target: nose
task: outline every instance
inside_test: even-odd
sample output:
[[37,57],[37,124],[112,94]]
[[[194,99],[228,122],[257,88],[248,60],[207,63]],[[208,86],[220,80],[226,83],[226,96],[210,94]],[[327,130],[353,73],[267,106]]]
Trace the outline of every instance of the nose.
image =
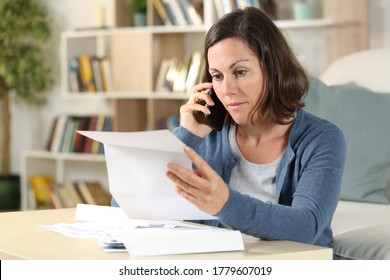
[[223,80],[221,84],[221,93],[222,93],[227,96],[230,96],[235,94],[236,84],[236,82],[234,78],[227,76],[223,79]]

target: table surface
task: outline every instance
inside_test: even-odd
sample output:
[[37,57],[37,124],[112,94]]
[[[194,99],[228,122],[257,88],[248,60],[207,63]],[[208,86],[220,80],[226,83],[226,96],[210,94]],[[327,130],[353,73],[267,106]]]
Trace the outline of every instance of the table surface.
[[40,229],[37,225],[52,225],[58,223],[74,223],[76,209],[66,209],[40,210],[29,211],[7,212],[0,213],[0,259],[4,259],[63,260],[113,260],[136,259],[176,259],[185,260],[192,259],[196,260],[225,259],[265,259],[269,260],[280,259],[286,260],[291,259],[303,260],[312,259],[332,259],[332,249],[300,243],[288,241],[264,241],[249,236],[243,235],[245,247],[245,251],[206,253],[146,257],[132,257],[127,252],[117,253],[109,253],[105,252],[99,247],[97,239],[91,238],[85,239],[73,238],[65,236],[61,234]]

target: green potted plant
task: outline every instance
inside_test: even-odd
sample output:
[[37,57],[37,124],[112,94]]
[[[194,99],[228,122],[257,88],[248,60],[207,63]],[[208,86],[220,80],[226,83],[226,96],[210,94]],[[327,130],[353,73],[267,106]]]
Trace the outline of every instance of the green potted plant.
[[135,26],[145,26],[146,24],[147,1],[148,0],[126,0],[126,5],[129,12],[131,13],[133,17],[133,21]]
[[48,91],[53,84],[51,73],[51,68],[45,61],[45,54],[43,49],[43,45],[49,38],[51,34],[51,21],[45,9],[39,1],[31,0],[1,0],[0,5],[0,111],[1,160],[0,171],[0,209],[14,209],[19,207],[20,201],[20,191],[19,176],[12,174],[10,169],[11,163],[10,153],[11,147],[11,114],[10,107],[11,95],[29,104],[37,106],[43,106],[46,99],[44,93]]

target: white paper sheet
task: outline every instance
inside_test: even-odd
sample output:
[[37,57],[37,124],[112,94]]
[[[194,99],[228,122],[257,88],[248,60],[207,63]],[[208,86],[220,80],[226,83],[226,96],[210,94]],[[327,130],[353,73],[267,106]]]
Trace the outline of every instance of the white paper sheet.
[[43,225],[39,226],[41,229],[51,231],[74,238],[96,238],[99,242],[99,246],[106,252],[122,252],[126,251],[133,256],[148,256],[212,252],[235,251],[244,250],[244,245],[241,233],[239,231],[205,226],[199,224],[168,220],[151,220],[129,219],[120,208],[115,207],[81,204],[77,204],[75,219],[80,222],[70,224],[64,223],[59,223],[52,225]]
[[125,246],[129,254],[133,256],[147,256],[166,255],[179,254],[200,253],[213,252],[236,251],[244,250],[244,245],[241,233],[239,231],[217,228],[205,227],[200,225],[196,227],[189,227],[187,226],[171,228],[164,227],[152,228],[124,228],[117,232],[117,237]]
[[184,144],[168,130],[158,130],[154,131],[126,132],[77,131],[82,135],[91,138],[104,144],[105,155],[108,172],[109,188],[112,195],[117,202],[130,219],[163,220],[184,220],[217,219],[199,210],[193,205],[181,197],[175,192],[173,183],[167,178],[165,174],[167,170],[166,166],[168,162],[175,162],[189,169],[192,169],[192,163],[185,155],[183,151]]

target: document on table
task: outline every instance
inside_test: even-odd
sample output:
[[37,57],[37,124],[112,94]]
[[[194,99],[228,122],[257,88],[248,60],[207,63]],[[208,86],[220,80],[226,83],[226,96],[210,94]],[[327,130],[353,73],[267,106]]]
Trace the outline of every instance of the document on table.
[[217,219],[199,210],[192,204],[180,196],[175,192],[173,183],[165,176],[167,162],[174,162],[191,170],[193,164],[184,154],[183,149],[185,145],[174,135],[168,130],[156,130],[155,131],[127,132],[78,131],[78,133],[104,144],[104,148],[108,174],[110,192],[118,204],[131,219],[164,220],[190,220]]
[[147,220],[129,219],[125,214],[121,208],[82,204],[77,206],[75,219],[80,222],[72,224],[67,224],[61,223],[50,226],[40,226],[40,228],[76,238],[97,238],[100,246],[107,252],[121,252],[126,251],[132,256],[149,256],[212,252],[235,251],[245,250],[242,237],[240,231],[212,227],[191,223],[168,220]]

